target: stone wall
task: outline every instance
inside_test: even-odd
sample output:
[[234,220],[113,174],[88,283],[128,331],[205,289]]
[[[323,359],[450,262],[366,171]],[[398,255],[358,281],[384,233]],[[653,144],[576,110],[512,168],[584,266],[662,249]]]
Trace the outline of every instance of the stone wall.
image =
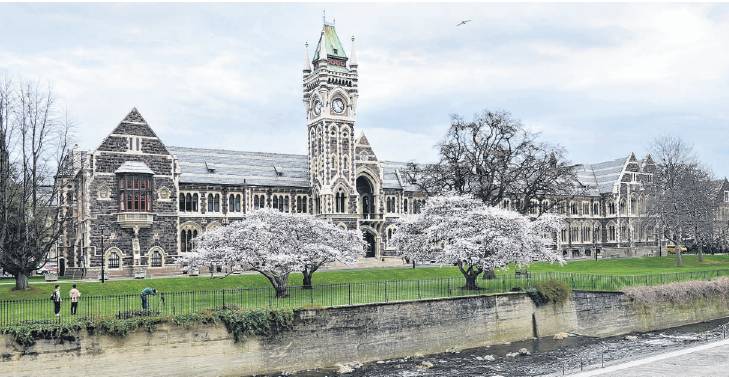
[[729,307],[726,302],[689,303],[680,307],[668,305],[647,309],[633,303],[621,293],[595,293],[575,292],[571,301],[564,304],[536,307],[524,293],[336,308],[297,311],[294,329],[273,338],[252,338],[236,345],[222,326],[207,326],[190,329],[165,324],[152,333],[140,330],[123,338],[82,334],[78,339],[68,342],[41,341],[27,350],[19,349],[9,337],[0,338],[0,376],[36,376],[40,370],[55,376],[113,375],[118,376],[238,376],[332,366],[337,363],[356,361],[363,362],[476,347],[528,339],[534,336],[550,336],[560,332],[576,333],[589,336],[612,336],[637,331],[650,331],[729,316]]

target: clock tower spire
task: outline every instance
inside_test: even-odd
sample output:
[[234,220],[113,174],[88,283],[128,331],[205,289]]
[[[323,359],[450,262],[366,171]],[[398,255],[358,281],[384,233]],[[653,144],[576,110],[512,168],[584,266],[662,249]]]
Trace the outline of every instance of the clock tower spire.
[[357,192],[355,188],[354,153],[354,137],[358,92],[358,78],[357,63],[347,65],[349,59],[338,36],[333,23],[328,23],[325,19],[310,67],[306,64],[303,74],[303,100],[306,114],[308,137],[309,175],[314,201],[314,210],[316,214],[337,216],[356,213]]

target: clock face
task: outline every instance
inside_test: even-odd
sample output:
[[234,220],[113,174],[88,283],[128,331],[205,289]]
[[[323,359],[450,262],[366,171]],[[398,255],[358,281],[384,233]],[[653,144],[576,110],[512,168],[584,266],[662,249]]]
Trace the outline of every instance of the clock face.
[[344,111],[345,106],[344,102],[341,98],[337,98],[332,101],[332,109],[335,113],[340,114]]
[[313,107],[313,111],[315,115],[319,115],[321,114],[322,106],[323,106],[321,101],[317,100],[316,100]]

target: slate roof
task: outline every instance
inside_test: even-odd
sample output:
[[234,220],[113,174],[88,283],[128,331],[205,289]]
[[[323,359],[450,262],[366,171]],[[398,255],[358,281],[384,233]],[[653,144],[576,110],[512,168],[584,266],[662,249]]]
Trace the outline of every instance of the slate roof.
[[[171,154],[176,155],[181,171],[180,182],[192,184],[253,185],[279,187],[296,187],[309,188],[308,163],[308,155],[237,151],[199,148],[177,147],[168,147]],[[612,192],[615,183],[619,180],[629,156],[617,159],[593,164],[581,164],[577,166],[577,179],[587,187],[587,195],[597,195]],[[405,173],[407,166],[407,162],[380,161],[383,172],[383,188],[417,192],[419,187],[407,181]]]
[[[180,183],[236,185],[246,184],[251,185],[288,187],[309,187],[308,164],[308,157],[304,155],[234,151],[213,149],[178,147],[168,147],[170,153],[176,156],[181,170]],[[209,171],[210,166],[214,166],[214,172]],[[279,177],[277,169],[283,173]]]
[[136,161],[125,161],[114,173],[123,173],[144,174],[155,174],[144,162]]
[[408,182],[405,173],[404,173],[407,168],[407,163],[402,162],[382,161],[381,164],[383,171],[383,189],[401,189],[405,191],[418,191],[418,187],[415,185]]
[[577,166],[577,177],[580,182],[587,187],[587,195],[597,195],[612,192],[615,183],[619,180],[625,165],[629,157],[625,157],[617,159],[593,164],[582,164]]
[[343,59],[347,58],[346,54],[339,38],[336,32],[334,25],[328,24],[324,24],[322,32],[314,54],[313,61],[318,61],[320,58],[320,54],[324,51],[327,56]]

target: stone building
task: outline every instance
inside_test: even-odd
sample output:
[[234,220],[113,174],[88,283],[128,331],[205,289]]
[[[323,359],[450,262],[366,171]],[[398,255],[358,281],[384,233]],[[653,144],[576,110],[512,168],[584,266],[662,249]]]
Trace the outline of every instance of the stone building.
[[[567,225],[556,238],[557,246],[565,257],[593,257],[632,256],[649,255],[655,252],[658,238],[655,227],[648,219],[646,211],[647,194],[645,192],[645,185],[651,182],[655,171],[655,164],[649,155],[639,160],[632,152],[628,157],[594,164],[585,164],[577,166],[577,178],[583,187],[582,194],[558,205],[555,211],[565,216]],[[534,212],[538,211],[539,206],[535,206]]]
[[136,108],[131,110],[94,151],[73,150],[66,162],[66,168],[58,180],[63,192],[60,204],[72,220],[66,224],[58,248],[59,269],[66,274],[78,274],[82,269],[98,274],[103,264],[110,275],[131,275],[142,270],[148,274],[164,274],[178,271],[177,258],[192,250],[194,238],[205,232],[240,218],[244,213],[266,207],[294,213],[307,213],[329,218],[340,227],[361,229],[369,246],[366,251],[367,257],[380,257],[395,254],[388,242],[394,230],[393,223],[401,214],[418,212],[425,199],[402,175],[405,163],[380,161],[366,137],[356,129],[358,89],[358,66],[353,39],[349,57],[344,49],[333,24],[325,23],[312,60],[306,55],[303,73],[303,100],[306,116],[307,155],[249,152],[166,146]]
[[[402,214],[418,213],[426,198],[405,176],[406,163],[380,161],[366,136],[356,129],[358,102],[358,65],[353,38],[349,56],[345,51],[333,25],[325,22],[312,59],[305,53],[302,85],[306,124],[307,155],[267,153],[166,146],[136,108],[131,110],[95,150],[87,151],[73,149],[57,182],[62,188],[60,204],[72,220],[66,224],[57,248],[60,273],[77,274],[82,270],[98,274],[102,265],[110,275],[130,275],[140,271],[153,275],[179,272],[176,260],[192,250],[194,238],[207,231],[239,219],[245,213],[265,207],[293,213],[306,213],[324,217],[344,228],[360,228],[367,242],[366,256],[376,258],[396,255],[389,241],[395,229],[394,223]],[[652,179],[655,166],[649,155],[641,161],[631,154],[626,157],[601,163],[578,165],[578,178],[585,189],[584,194],[557,206],[556,211],[565,216],[569,226],[556,236],[555,246],[567,257],[627,256],[653,254],[658,243],[655,228],[646,222],[644,184]],[[532,215],[549,206],[550,197],[533,204]],[[725,209],[717,219],[729,218],[729,209]],[[507,209],[517,197],[502,202]],[[729,204],[729,187],[722,190]]]

